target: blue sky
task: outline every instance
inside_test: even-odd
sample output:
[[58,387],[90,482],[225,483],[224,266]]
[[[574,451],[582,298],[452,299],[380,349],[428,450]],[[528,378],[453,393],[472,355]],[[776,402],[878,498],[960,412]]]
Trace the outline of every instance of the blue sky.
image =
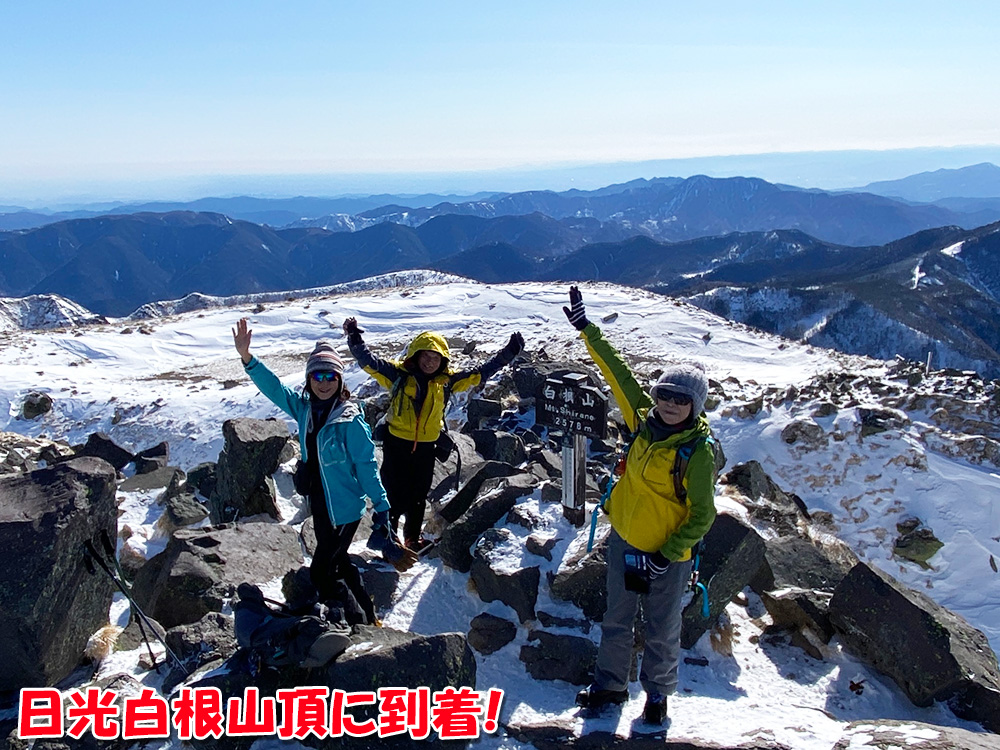
[[740,154],[1000,144],[1000,57],[994,51],[1000,20],[1000,5],[986,2],[658,2],[356,3],[292,2],[0,2],[0,198],[30,197],[116,184],[130,190],[196,176],[463,173]]

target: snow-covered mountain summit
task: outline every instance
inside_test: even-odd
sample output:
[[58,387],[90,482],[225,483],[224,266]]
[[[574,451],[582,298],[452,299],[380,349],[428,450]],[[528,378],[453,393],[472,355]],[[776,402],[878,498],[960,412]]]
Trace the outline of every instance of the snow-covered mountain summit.
[[[766,335],[728,322],[698,308],[634,289],[595,283],[582,288],[588,312],[640,373],[650,377],[667,362],[692,358],[705,364],[721,402],[709,415],[732,466],[756,459],[784,490],[797,494],[814,515],[826,514],[831,532],[849,542],[858,556],[965,617],[1000,651],[1000,578],[989,562],[1000,558],[1000,466],[997,387],[960,372],[921,376],[895,363],[848,356]],[[340,326],[345,317],[357,316],[371,344],[386,352],[401,351],[416,332],[433,328],[451,339],[458,362],[497,351],[515,329],[521,331],[531,354],[587,361],[585,349],[561,311],[568,298],[565,286],[535,283],[493,285],[451,280],[440,284],[276,296],[266,301],[247,298],[226,306],[199,305],[197,309],[166,308],[141,322],[122,320],[42,331],[7,330],[0,338],[4,376],[0,385],[0,430],[79,443],[98,430],[134,451],[168,440],[173,462],[186,469],[216,459],[222,446],[221,423],[228,418],[281,416],[244,376],[229,331],[240,317],[250,317],[254,351],[290,385],[300,384],[305,359],[316,339],[330,338],[350,361]],[[723,659],[702,642],[695,649],[714,669],[682,674],[682,694],[675,700],[671,733],[733,743],[741,737],[769,736],[792,747],[828,750],[843,732],[846,719],[884,718],[966,726],[942,707],[915,709],[893,684],[834,647],[823,663],[790,649],[787,663],[774,663],[754,641],[761,627],[743,609],[732,615],[737,630],[733,656]],[[481,603],[464,591],[464,580],[438,564],[424,563],[415,571],[386,624],[425,629],[464,629],[461,618]],[[573,686],[557,684],[540,689],[504,653],[479,659],[479,680],[509,691],[505,711],[523,716],[572,714]],[[898,520],[916,516],[944,544],[925,568],[892,555]],[[30,391],[45,391],[54,401],[52,412],[30,421],[20,417],[20,404]],[[893,413],[892,428],[871,434],[864,422],[872,409]],[[454,596],[454,611],[428,615],[421,598]],[[349,389],[364,392],[368,376],[351,363],[345,376]],[[869,685],[862,694],[836,692],[846,679]],[[822,707],[837,704],[836,718]]]

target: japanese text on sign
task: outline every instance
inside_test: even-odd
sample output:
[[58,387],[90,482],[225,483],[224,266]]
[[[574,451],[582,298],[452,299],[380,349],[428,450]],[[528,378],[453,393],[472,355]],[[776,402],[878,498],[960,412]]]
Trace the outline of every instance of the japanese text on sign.
[[606,433],[607,397],[597,389],[579,382],[585,378],[568,375],[563,380],[547,379],[543,385],[536,400],[536,422],[568,432],[579,433],[595,438],[603,438]]

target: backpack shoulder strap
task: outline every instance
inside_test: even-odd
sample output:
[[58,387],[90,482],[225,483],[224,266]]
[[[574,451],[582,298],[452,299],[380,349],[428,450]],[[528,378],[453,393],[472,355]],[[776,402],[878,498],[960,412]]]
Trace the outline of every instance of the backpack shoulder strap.
[[673,467],[671,472],[674,484],[675,495],[679,501],[684,502],[687,497],[687,491],[683,483],[690,460],[698,446],[703,442],[707,443],[714,451],[715,438],[711,435],[699,435],[678,446]]

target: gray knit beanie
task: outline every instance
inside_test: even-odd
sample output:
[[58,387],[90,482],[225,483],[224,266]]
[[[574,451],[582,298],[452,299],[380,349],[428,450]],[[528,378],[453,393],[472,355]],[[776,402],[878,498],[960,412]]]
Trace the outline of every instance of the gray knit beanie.
[[306,372],[307,379],[314,372],[335,372],[342,376],[345,368],[343,361],[337,353],[334,347],[329,341],[321,340],[315,346],[307,361]]
[[708,393],[708,379],[703,367],[697,362],[686,362],[667,367],[649,391],[652,398],[656,400],[655,391],[657,387],[664,386],[674,391],[690,396],[693,400],[692,413],[696,417],[704,411],[705,403]]

